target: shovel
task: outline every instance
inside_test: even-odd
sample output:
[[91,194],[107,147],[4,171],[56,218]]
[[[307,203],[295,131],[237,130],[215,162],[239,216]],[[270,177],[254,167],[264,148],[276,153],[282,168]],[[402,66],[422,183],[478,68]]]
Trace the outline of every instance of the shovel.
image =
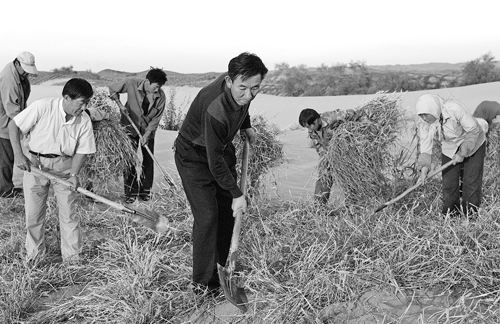
[[[147,145],[143,145],[148,153],[151,157],[153,160],[155,164],[162,173],[164,178],[169,185],[173,188],[176,189],[176,187],[172,179],[169,174],[165,171],[154,156],[150,149]],[[123,113],[131,124],[138,135],[142,143],[143,137],[135,124],[127,113]]]
[[[376,213],[388,206],[398,201],[415,189],[422,185],[423,182],[417,182],[416,184],[409,188],[401,194],[395,198],[387,202],[386,202],[377,208],[374,213]],[[427,176],[425,179],[426,180],[436,175],[444,170],[453,164],[453,160],[450,160],[450,161],[440,167],[440,168],[429,174]]]
[[[170,229],[175,230],[175,229],[169,226],[169,222],[166,218],[155,213],[149,214],[145,212],[132,209],[124,206],[119,203],[112,201],[100,196],[80,187],[75,190],[102,203],[104,203],[110,207],[135,215],[132,220],[155,231],[155,232],[162,233]],[[52,174],[47,171],[43,171],[35,167],[31,167],[31,172],[45,177],[53,181],[61,184],[72,189],[73,186],[70,182]]]
[[[232,304],[239,308],[242,312],[246,312],[248,300],[244,289],[241,283],[241,278],[233,277],[233,273],[235,269],[241,224],[242,214],[241,211],[236,214],[228,257],[226,261],[225,267],[223,267],[219,264],[217,264],[219,280],[224,292],[226,299]],[[246,181],[248,166],[248,156],[249,146],[248,137],[244,141],[241,172],[240,189],[245,196]]]

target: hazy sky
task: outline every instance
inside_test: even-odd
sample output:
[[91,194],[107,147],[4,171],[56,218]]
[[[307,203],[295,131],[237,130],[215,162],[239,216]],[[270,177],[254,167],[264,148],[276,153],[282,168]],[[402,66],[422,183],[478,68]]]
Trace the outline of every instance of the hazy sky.
[[183,73],[197,72],[226,71],[228,60],[244,51],[253,52],[260,56],[269,69],[273,69],[276,63],[286,62],[292,66],[304,64],[310,67],[355,61],[363,61],[368,65],[407,64],[435,62],[459,63],[469,61],[489,52],[500,59],[500,35],[498,1],[416,0],[411,1],[391,0],[304,0],[200,1],[180,0],[144,1],[88,0],[84,1],[27,0],[23,1],[3,1],[0,8],[2,12],[0,35],[0,63],[2,67],[24,49],[35,54],[38,70],[47,71],[72,64],[75,70],[90,70],[98,72],[105,68],[131,72],[143,71],[152,66]]

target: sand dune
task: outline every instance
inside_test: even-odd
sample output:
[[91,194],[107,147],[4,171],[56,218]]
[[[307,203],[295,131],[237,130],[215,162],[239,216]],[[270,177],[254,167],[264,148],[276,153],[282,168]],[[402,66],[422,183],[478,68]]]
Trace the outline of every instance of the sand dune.
[[[267,191],[270,195],[285,198],[295,198],[312,194],[314,186],[314,173],[318,158],[314,149],[309,148],[306,141],[307,133],[302,129],[291,131],[290,127],[298,125],[298,115],[303,108],[312,108],[320,112],[336,109],[344,109],[355,108],[370,97],[369,95],[338,96],[320,97],[281,97],[263,94],[259,94],[252,104],[251,114],[263,114],[271,122],[285,130],[280,137],[285,145],[285,151],[291,163],[281,167],[270,176]],[[500,101],[500,82],[446,89],[432,90],[427,92],[438,94],[446,98],[450,97],[460,101],[472,112],[478,104],[484,100]],[[156,139],[155,156],[166,171],[176,178],[178,176],[173,159],[172,145],[177,132],[158,130]],[[62,86],[48,86],[40,85],[33,87],[29,102],[45,97],[60,96],[62,91]],[[190,103],[201,88],[183,87],[177,87],[176,92],[176,104],[187,109]],[[405,92],[401,105],[411,114],[414,114],[414,106],[418,97],[428,91]],[[159,170],[155,170],[155,184],[152,190],[157,192],[166,186],[163,176]],[[16,169],[15,183],[19,185],[21,180],[20,170]],[[126,100],[124,95],[121,100]]]

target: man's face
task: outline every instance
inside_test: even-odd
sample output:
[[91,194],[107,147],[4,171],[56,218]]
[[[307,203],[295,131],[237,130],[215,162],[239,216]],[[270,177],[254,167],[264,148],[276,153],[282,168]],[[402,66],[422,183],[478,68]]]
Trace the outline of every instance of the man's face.
[[262,78],[260,74],[256,75],[248,78],[243,81],[240,74],[233,82],[229,76],[226,76],[226,85],[230,90],[233,98],[239,106],[243,106],[251,102],[256,96],[260,90],[260,86],[262,82]]
[[64,98],[63,103],[63,107],[64,111],[68,114],[76,117],[80,116],[82,112],[86,109],[87,104],[89,103],[90,99],[89,99],[82,97],[76,99],[72,99],[67,95],[65,95]]
[[321,118],[317,118],[313,123],[308,125],[307,128],[308,130],[313,131],[318,131],[320,129],[321,125]]
[[25,78],[28,77],[29,73],[24,70],[20,64],[20,63],[17,62],[15,65],[16,69],[21,77]]
[[155,93],[160,89],[160,85],[157,83],[150,83],[148,80],[146,83],[146,89],[148,92]]

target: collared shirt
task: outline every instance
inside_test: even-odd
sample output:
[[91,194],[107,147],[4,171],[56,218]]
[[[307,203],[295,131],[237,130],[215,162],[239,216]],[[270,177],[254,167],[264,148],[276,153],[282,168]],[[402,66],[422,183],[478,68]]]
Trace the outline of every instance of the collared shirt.
[[[420,144],[420,150],[422,158],[419,157],[419,163],[429,166],[430,163],[423,163],[424,160],[430,162],[430,156],[432,152],[434,138],[437,136],[440,140],[442,144],[442,153],[451,159],[460,147],[460,154],[465,157],[468,157],[475,153],[485,141],[485,132],[478,122],[460,102],[452,101],[448,101],[443,104],[441,114],[443,120],[438,120],[432,124],[429,124],[420,119],[418,125]],[[424,154],[428,154],[427,158]]]
[[222,188],[231,192],[234,199],[243,195],[237,184],[236,180],[232,175],[224,158],[224,150],[226,146],[231,143],[238,130],[251,128],[250,118],[248,112],[250,103],[243,106],[238,105],[233,98],[230,90],[226,85],[225,79],[227,73],[220,76],[212,83],[201,90],[193,101],[182,124],[181,128],[179,132],[184,138],[193,143],[206,148],[208,163],[209,168],[214,178]]
[[63,98],[46,98],[34,102],[16,116],[13,119],[21,131],[29,136],[27,140],[29,149],[35,152],[45,154],[53,154],[71,156],[77,153],[82,154],[91,154],[96,152],[96,149],[92,125],[90,118],[86,113],[82,113],[79,117],[73,117],[68,121],[66,121],[66,113],[63,108]]
[[[109,88],[110,96],[112,97],[116,94],[123,93],[127,93],[127,101],[125,105],[132,120],[135,124],[142,134],[146,131],[150,131],[153,136],[159,125],[166,103],[166,96],[164,92],[161,88],[156,93],[147,92],[144,88],[146,80],[140,79],[126,79],[126,80],[110,85]],[[137,137],[136,132],[126,116],[122,115],[121,122],[134,137]],[[142,108],[142,104],[147,94],[149,102],[148,112],[145,116]]]
[[9,139],[8,128],[8,124],[12,118],[25,108],[31,89],[31,87],[28,79],[20,76],[13,62],[11,62],[5,66],[3,70],[0,73],[0,138]]

